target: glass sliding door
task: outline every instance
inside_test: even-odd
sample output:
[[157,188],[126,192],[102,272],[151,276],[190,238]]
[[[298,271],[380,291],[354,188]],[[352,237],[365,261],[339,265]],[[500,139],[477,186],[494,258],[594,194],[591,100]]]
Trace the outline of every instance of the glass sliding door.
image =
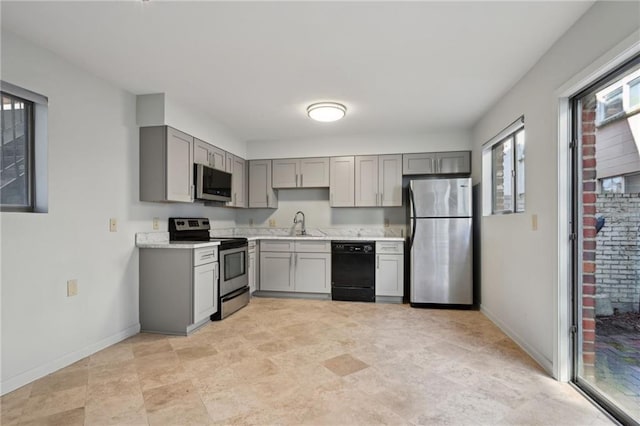
[[579,94],[572,99],[573,133],[574,147],[572,151],[574,253],[573,254],[574,347],[573,381],[595,400],[625,424],[640,424],[640,95],[640,57],[635,59]]

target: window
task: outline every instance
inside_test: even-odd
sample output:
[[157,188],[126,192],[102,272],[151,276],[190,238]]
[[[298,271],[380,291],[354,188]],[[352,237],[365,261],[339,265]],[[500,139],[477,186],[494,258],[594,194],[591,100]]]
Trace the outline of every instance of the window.
[[1,138],[0,161],[0,200],[3,209],[22,210],[33,210],[32,196],[33,168],[32,166],[33,148],[33,103],[9,94],[2,92]]
[[604,122],[620,116],[624,113],[623,102],[623,88],[621,87],[598,99],[597,109],[598,119],[599,122]]
[[624,178],[621,176],[612,177],[601,179],[601,192],[605,194],[608,193],[624,193]]
[[0,81],[0,96],[2,100],[2,112],[0,119],[0,207],[1,211],[26,211],[47,212],[47,194],[48,188],[46,180],[47,170],[47,98],[4,81]]
[[629,109],[634,109],[640,106],[640,78],[637,78],[629,83]]
[[596,112],[596,125],[601,126],[625,117],[638,113],[640,110],[640,69],[639,69],[618,80],[596,93],[596,99],[597,103]]
[[525,206],[525,141],[524,118],[523,116],[484,145],[483,152],[483,215],[524,212]]

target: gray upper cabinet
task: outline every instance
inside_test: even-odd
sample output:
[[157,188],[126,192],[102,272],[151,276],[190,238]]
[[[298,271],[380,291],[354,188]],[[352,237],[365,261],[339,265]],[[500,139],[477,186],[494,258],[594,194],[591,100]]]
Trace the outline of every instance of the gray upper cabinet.
[[278,208],[277,196],[272,187],[272,160],[250,160],[249,165],[249,208]]
[[216,169],[226,171],[226,152],[223,150],[204,141],[194,138],[194,162],[196,163],[203,164]]
[[386,207],[397,207],[402,206],[402,155],[396,154],[394,155],[380,155],[378,158],[378,189],[380,193],[379,198],[379,206]]
[[317,187],[330,187],[329,168],[329,158],[325,157],[321,158],[305,158],[300,160],[300,187],[310,188]]
[[403,154],[403,175],[428,174],[467,174],[471,173],[471,155],[470,151],[457,151],[453,152],[425,153]]
[[228,152],[226,154],[226,171],[232,174],[232,201],[226,203],[227,206],[245,208],[248,206],[247,198],[248,192],[247,180],[248,172],[245,160]]
[[450,152],[436,153],[436,168],[439,173],[453,174],[454,173],[471,173],[471,153],[468,151],[460,151],[456,152]]
[[272,161],[272,182],[273,188],[294,188],[298,187],[299,176],[300,172],[300,161],[296,159],[276,159]]
[[346,156],[342,157],[332,157],[330,160],[330,207],[351,207],[355,206],[355,184],[354,180],[355,174],[355,158],[352,156]]
[[402,156],[399,154],[396,155],[364,156],[355,156],[355,207],[373,207],[377,206],[381,207],[402,206]]
[[369,207],[378,206],[379,199],[378,182],[378,156],[375,155],[371,156],[355,156],[355,207]]
[[329,158],[325,157],[319,158],[287,159],[280,159],[272,160],[273,164],[272,180],[273,188],[302,188],[325,187],[329,187]]
[[193,202],[193,151],[194,139],[189,135],[167,126],[140,127],[140,201],[165,202],[170,201],[183,202]]

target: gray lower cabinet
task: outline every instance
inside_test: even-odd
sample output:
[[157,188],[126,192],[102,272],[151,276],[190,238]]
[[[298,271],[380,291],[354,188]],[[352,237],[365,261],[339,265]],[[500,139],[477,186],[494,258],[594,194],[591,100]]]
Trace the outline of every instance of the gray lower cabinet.
[[471,155],[470,151],[454,151],[452,152],[423,153],[403,154],[403,175],[428,174],[467,174],[471,173]]
[[331,265],[330,242],[326,241],[275,241],[263,240],[260,245],[260,291],[269,291],[330,294],[331,290]]
[[377,297],[393,297],[398,298],[397,301],[400,301],[404,293],[404,255],[403,242],[382,242],[378,241],[376,244],[376,289],[375,293]]
[[140,294],[139,301],[141,331],[147,332],[180,335],[186,335],[210,321],[210,316],[218,311],[218,293],[219,265],[217,259],[217,246],[197,249],[143,248],[139,249],[140,256],[139,267]]
[[257,262],[257,245],[255,241],[250,241],[248,244],[248,266],[247,264],[249,286],[250,288],[250,293],[252,294],[256,291],[257,287],[257,278],[258,280],[257,272],[259,266]]
[[140,201],[163,202],[171,201],[180,202],[193,202],[193,153],[194,137],[168,126],[140,127]]

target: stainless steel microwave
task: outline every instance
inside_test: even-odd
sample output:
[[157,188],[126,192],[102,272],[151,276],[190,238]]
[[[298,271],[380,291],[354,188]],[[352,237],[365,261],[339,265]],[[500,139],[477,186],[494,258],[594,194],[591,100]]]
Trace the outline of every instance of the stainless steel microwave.
[[205,165],[196,163],[194,166],[195,198],[200,200],[221,201],[232,201],[232,174],[209,167]]

